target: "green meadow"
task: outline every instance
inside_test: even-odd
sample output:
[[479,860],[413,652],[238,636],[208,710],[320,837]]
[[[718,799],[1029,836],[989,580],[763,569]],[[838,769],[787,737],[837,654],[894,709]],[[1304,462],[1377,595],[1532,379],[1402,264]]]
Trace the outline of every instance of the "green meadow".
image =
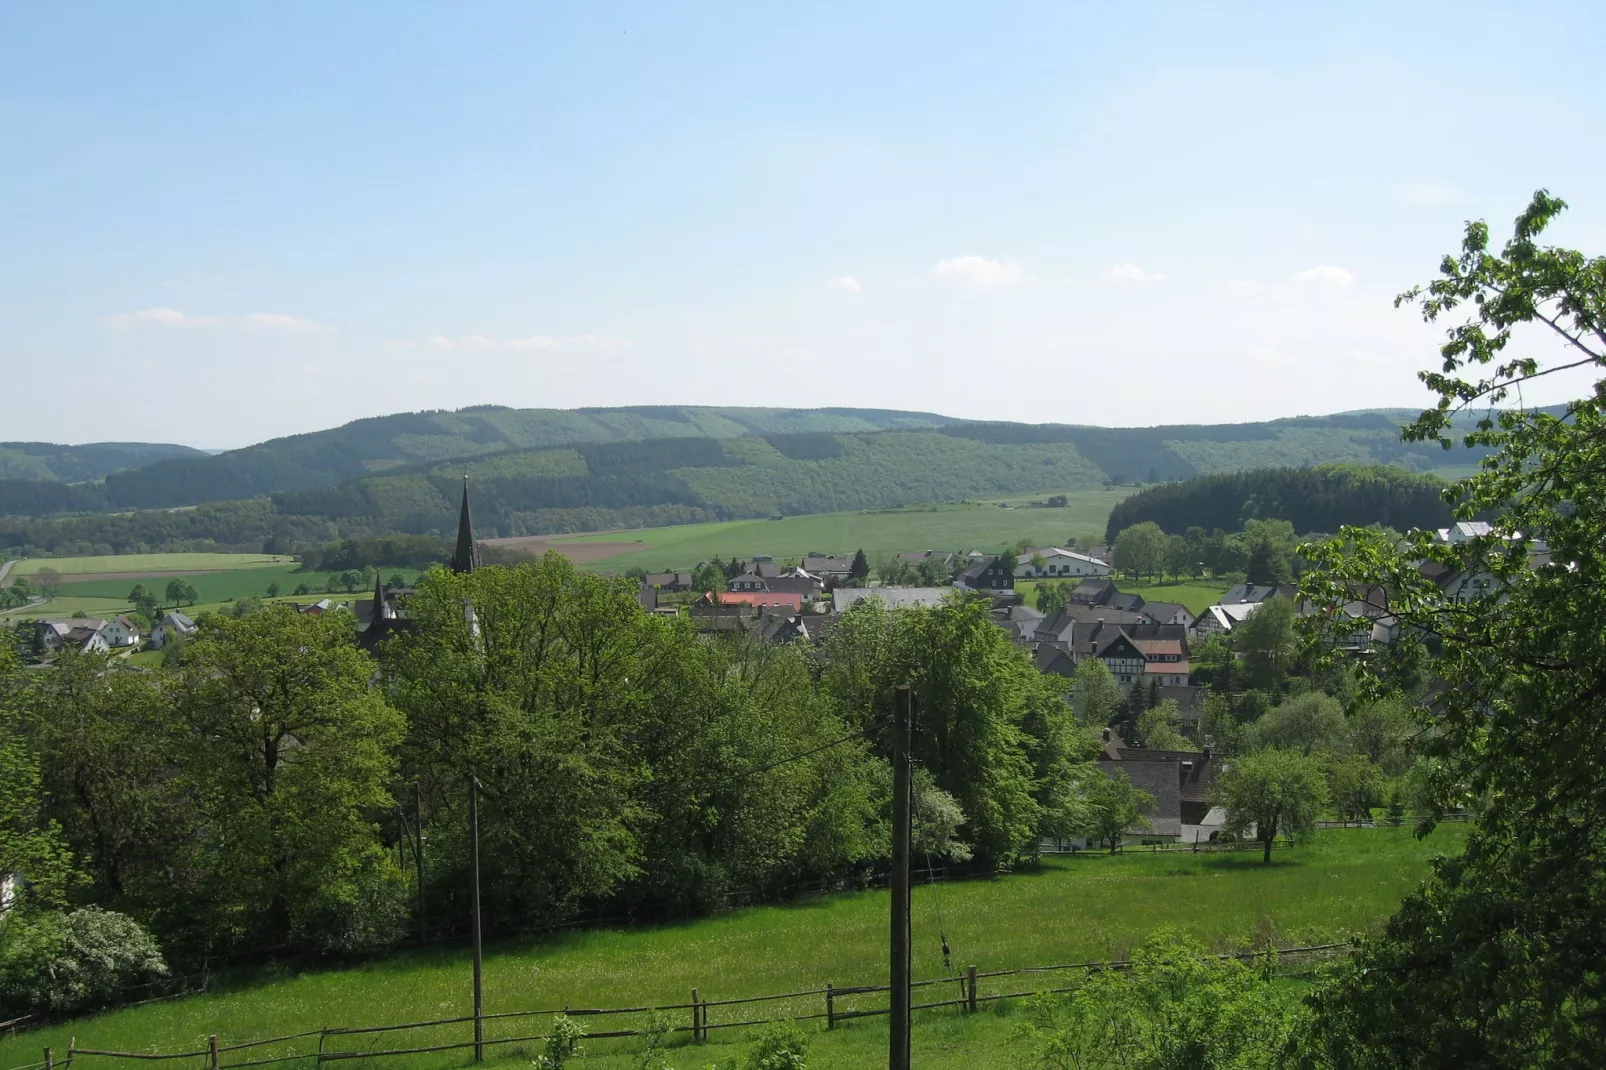
[[688,568],[713,557],[750,559],[754,554],[769,554],[778,560],[799,559],[809,552],[850,553],[862,548],[871,559],[901,551],[999,549],[1025,539],[1035,545],[1060,544],[1088,533],[1101,533],[1114,505],[1131,492],[1130,488],[1098,488],[1066,492],[1068,505],[1058,508],[1026,507],[1020,498],[1003,502],[939,504],[890,510],[821,514],[770,520],[745,520],[632,530],[553,540],[555,545],[586,543],[630,543],[632,547],[590,563],[586,567],[617,570],[638,566],[654,570]]
[[232,569],[273,564],[288,564],[291,559],[285,555],[211,553],[154,553],[148,554],[46,558],[31,558],[16,562],[11,571],[13,577],[30,575],[44,568],[50,568],[63,575],[112,572],[172,572],[215,569]]
[[[1169,602],[1182,604],[1197,616],[1208,606],[1216,604],[1221,596],[1230,588],[1229,584],[1206,579],[1189,581],[1142,584],[1128,581],[1116,576],[1110,577],[1122,592],[1141,594],[1146,601]],[[1021,580],[1014,587],[1025,597],[1027,605],[1034,605],[1039,581]],[[1069,582],[1074,584],[1077,580],[1044,582]]]
[[[946,978],[939,937],[946,932],[957,971],[975,963],[982,971],[1126,957],[1131,947],[1165,925],[1189,932],[1217,950],[1234,950],[1269,937],[1286,946],[1339,941],[1374,929],[1427,874],[1433,856],[1459,851],[1465,828],[1447,825],[1421,841],[1407,828],[1330,830],[1262,865],[1257,854],[1129,853],[1047,858],[1036,871],[917,888],[912,901],[916,979]],[[835,894],[658,927],[601,930],[492,942],[485,961],[487,1013],[570,1007],[616,1007],[686,1003],[693,987],[707,1000],[886,982],[888,896],[880,891]],[[470,1013],[470,959],[465,947],[398,953],[343,968],[236,978],[213,993],[115,1011],[0,1039],[0,1068],[35,1061],[46,1044],[63,1050],[73,1036],[81,1046],[122,1051],[193,1051],[215,1032],[224,1044],[334,1026],[389,1024],[453,1017]],[[917,1013],[914,1039],[917,1064],[927,1068],[1022,1066],[1021,1053],[1008,1048],[1013,1011],[1008,1007],[968,1017],[948,1008]],[[873,1017],[827,1032],[819,1022],[806,1023],[812,1039],[811,1066],[851,1068],[885,1066],[885,1020]],[[446,1044],[470,1037],[467,1024],[331,1039],[328,1050]],[[715,1030],[708,1044],[671,1051],[671,1063],[685,1070],[743,1055],[751,1029]],[[809,996],[763,1004],[711,1009],[709,1023],[822,1012],[821,996]],[[597,1040],[582,1065],[608,1068],[638,1065],[639,1041]],[[377,1067],[455,1067],[468,1063],[466,1051],[384,1059]],[[488,1022],[489,1039],[542,1033],[549,1019],[542,1017]],[[528,1063],[535,1051],[511,1044],[488,1049],[492,1061]],[[1030,976],[982,981],[981,995],[1033,985]],[[838,1009],[884,1007],[884,996],[844,997]],[[272,1048],[274,1055],[315,1051],[316,1039]],[[589,1031],[624,1027],[619,1018],[587,1018]],[[954,997],[943,984],[927,999]],[[87,1069],[112,1063],[85,1058]]]

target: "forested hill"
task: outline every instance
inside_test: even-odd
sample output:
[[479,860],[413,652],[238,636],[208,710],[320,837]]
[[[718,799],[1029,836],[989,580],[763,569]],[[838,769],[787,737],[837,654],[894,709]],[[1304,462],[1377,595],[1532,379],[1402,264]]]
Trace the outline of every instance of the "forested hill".
[[461,410],[406,413],[363,419],[337,428],[273,440],[214,456],[167,461],[107,479],[106,496],[111,508],[159,508],[317,488],[400,467],[528,449],[590,443],[679,438],[722,438],[781,433],[848,432],[937,427],[951,420],[937,414],[891,410],[838,408],[810,409],[653,406],[564,410],[478,406]]
[[1331,465],[1302,469],[1264,469],[1211,475],[1148,488],[1118,503],[1109,518],[1106,535],[1111,543],[1122,529],[1150,520],[1170,534],[1184,534],[1189,527],[1238,531],[1247,519],[1277,519],[1289,521],[1297,533],[1333,532],[1343,525],[1379,524],[1400,530],[1444,527],[1451,521],[1451,508],[1441,497],[1444,481],[1436,477],[1383,466]]
[[74,483],[100,480],[113,473],[144,466],[169,459],[203,459],[210,456],[198,449],[176,444],[113,442],[72,445],[38,442],[0,442],[0,480],[32,481],[50,483]]

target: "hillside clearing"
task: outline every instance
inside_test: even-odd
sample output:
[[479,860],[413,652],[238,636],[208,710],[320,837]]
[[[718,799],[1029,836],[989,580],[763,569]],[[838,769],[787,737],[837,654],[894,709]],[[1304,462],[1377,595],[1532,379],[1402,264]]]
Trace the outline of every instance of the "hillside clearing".
[[[929,505],[905,508],[792,516],[774,520],[743,520],[618,531],[579,536],[548,536],[540,541],[562,554],[581,549],[587,567],[618,571],[637,566],[652,570],[689,568],[714,557],[749,559],[755,554],[769,554],[778,560],[799,559],[809,552],[842,553],[863,549],[874,564],[877,557],[904,551],[998,549],[1024,538],[1035,544],[1061,544],[1082,534],[1101,532],[1113,506],[1132,492],[1130,488],[1099,488],[1065,492],[1068,502],[1064,508],[1025,508],[977,502]],[[599,544],[628,544],[607,556],[594,556],[590,547]]]
[[[1035,872],[917,888],[913,909],[916,978],[944,976],[938,930],[946,929],[957,968],[995,969],[1121,957],[1161,925],[1174,925],[1218,949],[1236,948],[1269,934],[1286,944],[1339,940],[1374,927],[1427,874],[1430,857],[1459,849],[1465,829],[1449,825],[1422,842],[1408,828],[1325,831],[1309,846],[1278,853],[1269,868],[1255,854],[1095,854],[1049,859]],[[567,1006],[612,1007],[684,1002],[693,986],[707,999],[787,992],[823,986],[877,983],[886,973],[886,894],[871,891],[822,896],[791,905],[750,909],[707,920],[643,929],[580,932],[493,944],[486,957],[486,1012]],[[118,1011],[0,1040],[0,1067],[35,1060],[42,1044],[64,1048],[72,1035],[83,1045],[115,1050],[186,1050],[214,1032],[227,1041],[289,1034],[326,1025],[386,1024],[456,1016],[469,1012],[469,956],[463,947],[401,953],[350,968],[276,977],[259,985]],[[916,1050],[932,1057],[921,1065],[1012,1066],[999,1051],[1009,1031],[994,1014],[965,1019],[937,1010],[917,1015]],[[873,1018],[860,1027],[813,1034],[822,1066],[884,1066],[884,1024]],[[678,1065],[696,1066],[741,1052],[740,1029],[714,1032],[715,1041]],[[444,1067],[465,1063],[465,1052],[386,1060],[381,1066]],[[461,1041],[465,1025],[406,1033],[408,1046]],[[818,1013],[818,996],[774,1004],[779,1014]],[[516,1036],[531,1020],[490,1022],[487,1036]],[[621,1041],[597,1041],[596,1053],[618,1052]],[[715,1008],[710,1021],[730,1021],[733,1008]],[[517,1054],[493,1047],[493,1059]]]

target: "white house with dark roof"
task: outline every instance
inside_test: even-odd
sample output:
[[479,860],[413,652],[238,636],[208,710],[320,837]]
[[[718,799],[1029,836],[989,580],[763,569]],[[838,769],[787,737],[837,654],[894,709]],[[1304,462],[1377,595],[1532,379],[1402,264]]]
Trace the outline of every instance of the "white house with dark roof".
[[181,612],[175,610],[166,614],[152,630],[150,644],[153,649],[161,649],[170,641],[175,638],[186,640],[193,636],[197,629],[196,623]]
[[[1111,575],[1111,566],[1105,562],[1079,552],[1053,547],[1025,550],[1019,554],[1015,572],[1017,578],[1037,579],[1042,578],[1099,577]],[[1039,567],[1032,563],[1034,557],[1041,557],[1044,563]]]

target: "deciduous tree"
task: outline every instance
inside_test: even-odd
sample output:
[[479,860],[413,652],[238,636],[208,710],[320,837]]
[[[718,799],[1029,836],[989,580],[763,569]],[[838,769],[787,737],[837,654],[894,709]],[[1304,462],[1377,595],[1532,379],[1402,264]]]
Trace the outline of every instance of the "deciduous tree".
[[1211,804],[1226,808],[1227,816],[1223,830],[1240,835],[1250,833],[1264,846],[1263,862],[1270,864],[1273,844],[1278,834],[1297,841],[1314,833],[1314,823],[1329,795],[1320,760],[1295,751],[1266,749],[1234,759],[1216,780],[1211,789]]

